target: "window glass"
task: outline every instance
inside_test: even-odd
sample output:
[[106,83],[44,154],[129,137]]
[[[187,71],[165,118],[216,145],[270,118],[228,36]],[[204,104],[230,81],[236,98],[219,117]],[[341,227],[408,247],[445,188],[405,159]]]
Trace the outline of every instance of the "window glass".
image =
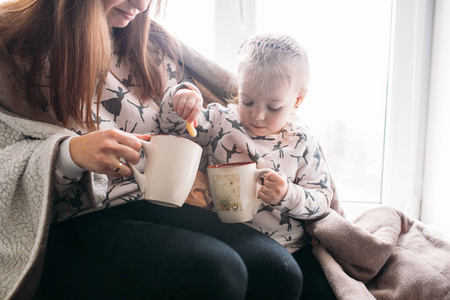
[[210,0],[168,0],[165,12],[154,18],[158,22],[164,26],[170,33],[208,58],[215,60],[214,51],[214,43],[215,39],[214,34],[214,1]]
[[311,80],[308,96],[300,107],[299,113],[316,135],[324,149],[327,159],[336,182],[341,199],[347,201],[359,201],[380,202],[382,173],[386,99],[388,75],[391,14],[391,1],[331,0],[306,1],[290,0],[279,0],[275,6],[271,0],[257,0],[256,5],[256,32],[280,32],[292,35],[305,47],[309,55],[311,70]]

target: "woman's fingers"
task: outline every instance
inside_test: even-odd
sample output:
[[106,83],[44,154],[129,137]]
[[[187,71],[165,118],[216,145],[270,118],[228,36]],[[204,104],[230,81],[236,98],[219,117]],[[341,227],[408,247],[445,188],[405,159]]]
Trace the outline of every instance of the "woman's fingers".
[[126,164],[118,165],[121,158],[128,162],[135,164],[139,162],[140,156],[139,151],[141,148],[141,142],[139,138],[132,134],[113,129],[109,129],[92,132],[72,139],[70,143],[70,153],[74,162],[79,166],[94,172],[105,174],[112,177],[131,176],[132,172]]
[[118,130],[114,129],[110,129],[112,130],[105,130],[103,134],[109,142],[110,139],[113,143],[115,141],[119,144],[133,149],[137,151],[139,151],[141,147],[141,143],[139,139],[136,135]]
[[119,178],[122,177],[131,177],[133,173],[126,163],[122,163],[120,160],[117,165],[112,169],[112,172],[108,171],[107,175],[111,177]]
[[151,137],[155,134],[151,133],[149,134],[134,134],[138,139],[146,141],[150,141]]
[[138,163],[140,159],[140,152],[128,146],[123,145],[119,143],[114,151],[114,156],[119,158],[123,158],[126,161],[131,163],[136,164]]

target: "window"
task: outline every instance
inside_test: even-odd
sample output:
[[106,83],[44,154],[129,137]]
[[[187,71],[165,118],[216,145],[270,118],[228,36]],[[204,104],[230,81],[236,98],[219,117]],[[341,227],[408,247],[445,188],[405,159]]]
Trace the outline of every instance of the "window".
[[[198,0],[188,4],[181,0],[170,0],[162,24],[177,37],[230,70],[235,71],[236,53],[247,35],[269,32],[285,33],[293,36],[305,47],[309,55],[311,67],[311,80],[308,96],[300,107],[300,115],[316,135],[323,148],[335,180],[340,197],[344,201],[364,204],[381,203],[385,128],[390,49],[392,2],[387,0],[378,1],[342,0],[301,1],[297,0],[279,0],[275,6],[273,1],[267,0],[214,1],[214,9],[209,0]],[[200,18],[201,25],[195,24]],[[187,28],[192,26],[192,34]],[[184,25],[180,27],[180,19]]]
[[338,191],[346,201],[380,202],[386,96],[388,78],[391,5],[390,1],[329,0],[315,1],[298,1],[282,0],[279,4],[280,9],[275,11],[271,0],[256,2],[256,33],[275,31],[284,32],[295,37],[308,50],[311,67],[311,78],[310,91],[299,111],[302,117],[315,133],[323,147],[332,172],[338,185]]
[[187,1],[179,0],[167,0],[167,5],[165,10],[158,16],[154,19],[161,24],[173,35],[210,59],[215,59],[214,50],[215,33],[214,26],[215,22],[214,13],[214,1],[208,0],[191,0]]

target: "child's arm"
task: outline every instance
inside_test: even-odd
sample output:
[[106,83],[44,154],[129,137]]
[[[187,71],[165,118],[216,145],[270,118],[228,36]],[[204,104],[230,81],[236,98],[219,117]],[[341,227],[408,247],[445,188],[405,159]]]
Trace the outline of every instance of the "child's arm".
[[[306,159],[299,165],[295,182],[287,181],[285,176],[278,173],[279,176],[273,176],[277,174],[268,174],[260,191],[262,193],[270,193],[263,190],[267,189],[275,199],[262,199],[266,202],[273,205],[277,209],[285,213],[294,218],[300,219],[311,220],[321,216],[330,206],[331,200],[333,196],[333,192],[330,186],[329,173],[328,166],[321,156],[318,145],[314,138],[311,135],[306,150],[303,156]],[[284,178],[285,182],[281,182]]]

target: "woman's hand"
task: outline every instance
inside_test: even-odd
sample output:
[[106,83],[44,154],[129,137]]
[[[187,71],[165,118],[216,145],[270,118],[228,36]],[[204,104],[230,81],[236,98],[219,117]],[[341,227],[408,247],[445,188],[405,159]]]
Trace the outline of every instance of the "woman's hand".
[[189,89],[179,89],[173,97],[173,108],[175,112],[189,123],[194,122],[194,126],[197,127],[197,116],[201,111],[203,104],[203,99],[201,95],[194,91]]
[[141,147],[140,139],[149,141],[152,135],[138,135],[125,132],[115,129],[108,129],[91,132],[84,135],[72,138],[70,142],[70,153],[73,160],[78,166],[91,171],[107,175],[111,177],[130,177],[132,173],[131,169],[124,163],[117,172],[113,170],[119,166],[119,159],[123,157],[127,162],[135,164],[139,162],[140,156],[139,151]]
[[275,172],[270,172],[266,174],[264,179],[264,183],[258,192],[258,195],[261,200],[271,205],[275,205],[279,204],[286,194],[288,189],[288,184],[286,176],[284,174]]

